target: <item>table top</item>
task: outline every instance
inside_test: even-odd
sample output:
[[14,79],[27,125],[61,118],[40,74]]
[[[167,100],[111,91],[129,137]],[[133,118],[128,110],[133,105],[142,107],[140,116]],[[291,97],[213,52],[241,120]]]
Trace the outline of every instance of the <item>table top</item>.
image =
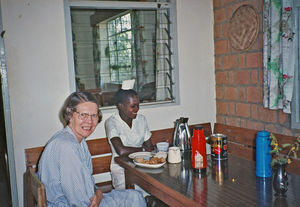
[[[183,162],[176,164],[166,163],[163,167],[155,169],[144,168],[136,166],[130,161],[123,158],[117,158],[116,161],[127,170],[132,171],[128,174],[131,176],[136,173],[141,175],[142,179],[146,180],[150,183],[160,186],[154,191],[161,199],[165,199],[157,191],[167,192],[175,198],[184,195],[180,199],[184,199],[194,206],[261,206],[265,207],[272,206],[299,206],[300,200],[300,176],[292,174],[288,174],[288,190],[285,198],[278,198],[274,196],[274,191],[272,187],[272,178],[260,178],[255,176],[255,162],[238,157],[230,154],[227,160],[218,161],[212,160],[208,157],[207,169],[205,174],[200,174],[191,168],[191,152],[185,152]],[[167,204],[170,201],[166,199]],[[150,186],[148,190],[152,190]]]

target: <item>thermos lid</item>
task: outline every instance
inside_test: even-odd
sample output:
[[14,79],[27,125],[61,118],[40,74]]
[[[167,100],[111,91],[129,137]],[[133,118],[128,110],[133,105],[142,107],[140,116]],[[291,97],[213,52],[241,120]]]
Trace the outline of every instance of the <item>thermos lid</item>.
[[268,131],[259,131],[257,134],[257,136],[267,137],[271,135],[270,134]]
[[197,125],[193,128],[196,130],[200,130],[204,127],[201,125]]

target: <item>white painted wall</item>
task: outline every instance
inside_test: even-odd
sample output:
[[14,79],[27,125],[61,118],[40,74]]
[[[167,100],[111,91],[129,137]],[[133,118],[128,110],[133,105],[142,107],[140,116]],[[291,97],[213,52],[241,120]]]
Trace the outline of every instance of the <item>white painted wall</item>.
[[[25,170],[25,164],[24,149],[44,145],[51,136],[62,127],[58,119],[58,112],[64,100],[70,93],[68,68],[63,4],[62,0],[1,0],[3,27],[5,31],[5,41],[8,79],[12,121],[13,137],[18,189],[19,203],[23,207],[23,174]],[[213,9],[211,0],[178,0],[177,5],[177,22],[178,36],[180,96],[180,105],[170,106],[141,108],[140,112],[146,115],[151,130],[169,127],[173,127],[173,121],[181,116],[189,117],[189,124],[204,122],[215,122],[215,91],[213,29]],[[91,137],[105,137],[103,121]],[[110,116],[114,110],[104,111],[104,120]]]

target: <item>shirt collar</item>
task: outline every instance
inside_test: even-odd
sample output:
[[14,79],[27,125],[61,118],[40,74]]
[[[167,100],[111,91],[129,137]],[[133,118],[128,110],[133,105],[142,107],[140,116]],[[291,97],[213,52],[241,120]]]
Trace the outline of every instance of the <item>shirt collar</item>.
[[[73,135],[73,138],[79,143],[74,133],[71,128],[67,125],[65,128],[66,131]],[[83,139],[82,140],[82,141],[86,139],[85,138]]]

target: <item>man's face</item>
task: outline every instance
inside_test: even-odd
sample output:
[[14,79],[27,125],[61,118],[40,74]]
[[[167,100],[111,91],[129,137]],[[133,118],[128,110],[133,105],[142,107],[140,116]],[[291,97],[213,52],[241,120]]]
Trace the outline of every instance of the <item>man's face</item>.
[[139,98],[136,96],[132,96],[134,97],[129,97],[128,101],[126,103],[122,104],[120,104],[120,109],[122,113],[126,117],[130,119],[135,119],[137,115],[137,113],[139,110]]
[[98,118],[99,120],[98,113],[98,109],[96,104],[92,102],[84,102],[77,105],[76,110],[70,117],[69,126],[72,130],[76,137],[79,142],[84,138],[86,138],[91,134],[93,133],[98,123]]

